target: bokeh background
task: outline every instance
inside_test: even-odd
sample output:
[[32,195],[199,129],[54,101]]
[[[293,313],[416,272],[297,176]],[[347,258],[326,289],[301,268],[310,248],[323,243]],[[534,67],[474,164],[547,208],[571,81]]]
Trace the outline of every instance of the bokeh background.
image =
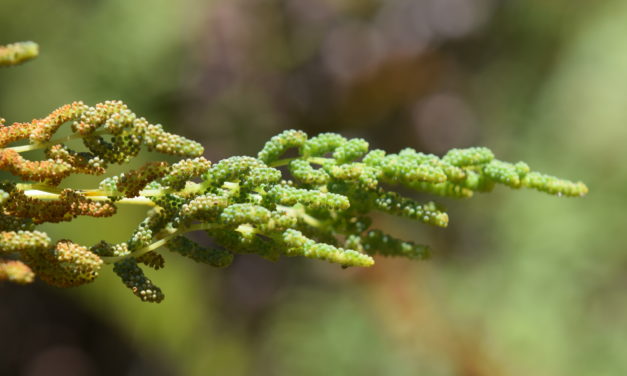
[[[150,274],[167,294],[161,305],[146,304],[133,297],[108,269],[93,285],[64,291],[37,283],[28,287],[0,284],[0,375],[425,375],[430,376],[627,375],[627,253],[623,237],[627,199],[627,2],[619,0],[498,1],[494,0],[253,0],[105,1],[1,0],[0,5],[0,44],[32,39],[41,45],[41,57],[24,65],[0,71],[0,113],[9,123],[43,116],[62,104],[79,99],[91,104],[108,99],[123,99],[134,111],[172,131],[201,141],[206,147],[206,157],[214,161],[233,155],[254,155],[268,138],[286,128],[300,128],[311,134],[329,130],[370,140],[372,146],[394,152],[406,146],[441,155],[449,148],[485,144],[503,160],[524,160],[537,170],[588,183],[591,193],[584,199],[555,198],[531,191],[514,192],[505,188],[468,200],[444,200],[453,221],[448,229],[441,230],[384,216],[378,219],[396,235],[432,245],[435,257],[426,263],[382,258],[369,270],[347,269],[311,260],[287,259],[273,263],[251,256],[240,256],[230,268],[221,271],[166,254],[167,268]],[[103,238],[123,242],[142,217],[143,211],[133,207],[108,220],[81,219],[74,223],[45,227],[54,236],[92,245]],[[70,180],[76,186],[93,186],[94,181]]]

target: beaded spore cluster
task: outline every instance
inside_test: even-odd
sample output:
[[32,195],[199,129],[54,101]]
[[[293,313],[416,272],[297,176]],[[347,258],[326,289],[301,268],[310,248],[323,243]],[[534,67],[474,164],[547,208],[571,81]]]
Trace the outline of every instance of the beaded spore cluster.
[[[449,215],[435,202],[420,203],[395,191],[395,186],[447,197],[470,197],[476,192],[490,192],[497,183],[516,188],[528,187],[559,196],[583,196],[588,192],[585,185],[534,172],[523,162],[513,164],[497,160],[488,148],[453,149],[441,158],[407,148],[394,155],[370,147],[364,139],[347,139],[335,133],[325,133],[310,138],[303,131],[287,130],[269,140],[256,157],[238,156],[225,159],[214,164],[202,157],[203,149],[197,142],[172,134],[136,115],[121,102],[109,101],[92,107],[79,102],[63,106],[44,118],[25,123],[6,124],[0,119],[0,169],[20,178],[19,182],[4,181],[0,188],[0,279],[21,283],[32,282],[35,275],[51,285],[63,287],[76,286],[92,282],[104,264],[113,264],[113,270],[133,293],[144,301],[159,302],[165,295],[145,274],[141,267],[162,268],[165,260],[157,250],[163,248],[217,268],[231,264],[235,254],[249,252],[273,261],[284,255],[321,259],[344,266],[372,266],[376,255],[423,259],[430,253],[426,246],[398,239],[372,226],[372,213],[379,212],[405,217],[435,226],[447,227]],[[92,246],[83,246],[66,239],[52,241],[47,234],[36,229],[40,223],[69,221],[79,216],[105,217],[115,214],[117,206],[135,203],[149,207],[145,218],[125,242],[114,244],[102,241]],[[97,189],[83,190],[59,187],[65,178],[74,174],[106,175],[110,165],[128,163],[142,148],[184,158],[177,163],[149,162],[137,169],[103,178]],[[33,52],[28,43],[24,48],[0,47],[0,62],[20,63]],[[183,235],[193,231],[205,231],[215,244],[207,248]],[[45,149],[45,160],[28,160],[21,155],[35,149]],[[71,126],[72,135],[55,139],[55,133],[64,123]],[[65,143],[74,139],[82,139],[85,151],[73,151]],[[25,145],[9,146],[25,139]]]

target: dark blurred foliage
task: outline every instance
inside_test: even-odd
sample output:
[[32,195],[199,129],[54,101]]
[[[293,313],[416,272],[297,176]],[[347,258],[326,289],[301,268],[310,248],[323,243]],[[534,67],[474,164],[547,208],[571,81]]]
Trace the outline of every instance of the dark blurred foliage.
[[[371,270],[344,270],[322,263],[289,259],[274,263],[243,255],[227,270],[215,270],[167,255],[167,268],[155,273],[167,296],[161,305],[140,304],[107,271],[93,286],[62,291],[36,286],[0,286],[0,374],[35,375],[180,375],[532,375],[614,375],[627,373],[627,301],[625,297],[627,257],[619,234],[625,223],[627,112],[627,51],[622,40],[627,33],[627,6],[623,1],[371,0],[265,0],[99,1],[3,0],[0,4],[0,43],[34,39],[41,44],[41,58],[22,66],[0,71],[0,114],[10,122],[43,116],[55,107],[79,99],[91,104],[107,99],[123,99],[135,112],[206,145],[206,157],[214,161],[232,155],[254,155],[268,138],[286,128],[300,128],[312,134],[328,130],[365,138],[375,147],[395,152],[407,145],[436,155],[456,146],[486,145],[506,160],[526,160],[534,168],[588,183],[592,193],[584,199],[568,200],[503,189],[468,201],[445,200],[453,222],[447,230],[434,229],[382,216],[379,224],[397,235],[433,245],[435,259],[425,262],[379,259]],[[93,244],[105,235],[113,241],[124,240],[142,216],[138,209],[125,209],[116,217],[49,227],[49,231],[85,244]],[[70,183],[88,187],[95,181],[75,179]]]
[[43,286],[37,285],[16,289],[0,286],[3,307],[0,311],[0,337],[3,341],[0,368],[0,375],[45,375],[52,376],[129,374],[129,371],[153,375],[173,375],[162,363],[157,364],[146,356],[138,354],[120,332],[115,330],[98,316],[91,313],[75,301]]

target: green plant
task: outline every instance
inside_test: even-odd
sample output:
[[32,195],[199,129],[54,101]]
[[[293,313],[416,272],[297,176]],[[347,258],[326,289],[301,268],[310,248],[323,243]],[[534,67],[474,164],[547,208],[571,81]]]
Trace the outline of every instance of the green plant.
[[[583,196],[588,192],[585,185],[534,172],[523,162],[513,164],[497,160],[488,148],[453,149],[441,158],[407,148],[396,154],[370,149],[364,139],[347,139],[335,133],[324,133],[310,139],[303,131],[287,130],[269,140],[256,157],[235,156],[213,164],[202,157],[203,149],[197,142],[172,134],[136,115],[121,102],[109,101],[92,107],[78,102],[63,106],[41,119],[8,125],[0,118],[0,168],[20,178],[19,182],[4,181],[0,185],[0,272],[0,278],[20,283],[30,283],[36,274],[45,282],[59,287],[79,286],[95,279],[103,264],[111,264],[126,286],[144,301],[159,302],[165,296],[143,273],[140,264],[158,269],[164,266],[164,258],[156,251],[163,247],[197,261],[220,267],[230,265],[234,253],[253,253],[274,261],[283,255],[322,259],[345,266],[370,266],[374,264],[373,255],[400,256],[416,259],[428,257],[427,246],[400,240],[371,227],[371,213],[376,210],[413,219],[430,225],[447,227],[448,215],[434,202],[422,204],[389,189],[397,185],[437,195],[453,197],[470,197],[476,192],[488,192],[498,183],[514,188],[528,187],[559,196]],[[89,248],[64,239],[53,242],[46,233],[36,230],[37,225],[47,222],[70,221],[78,216],[106,217],[115,214],[117,206],[126,204],[144,205],[151,208],[128,241],[116,245],[103,241]],[[63,179],[73,174],[104,175],[111,164],[124,164],[136,157],[142,146],[152,151],[183,157],[178,163],[150,162],[138,169],[103,179],[97,189],[83,190],[59,187]],[[31,42],[0,47],[0,65],[16,64],[36,55],[37,46]],[[184,236],[189,231],[206,231],[218,246],[207,249]],[[44,149],[45,160],[27,160],[21,154],[38,149]],[[76,152],[64,144],[73,139],[81,139],[87,151]],[[71,124],[72,135],[55,139],[54,135],[63,124]],[[26,145],[8,146],[20,140],[29,140]],[[291,149],[297,152],[294,157],[283,157]]]

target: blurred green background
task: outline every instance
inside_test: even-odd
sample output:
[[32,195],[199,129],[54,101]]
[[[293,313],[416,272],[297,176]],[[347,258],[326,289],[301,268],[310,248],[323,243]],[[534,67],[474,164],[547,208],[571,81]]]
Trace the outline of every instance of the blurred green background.
[[[268,138],[284,129],[299,128],[313,134],[327,130],[368,139],[372,146],[395,152],[406,146],[441,155],[449,148],[485,144],[503,160],[523,160],[538,170],[587,183],[592,191],[585,199],[561,199],[530,191],[514,192],[504,188],[468,201],[444,200],[453,221],[448,229],[438,230],[388,217],[377,219],[394,234],[432,245],[435,257],[425,262],[384,259],[368,270],[347,269],[309,260],[288,259],[273,263],[251,256],[240,256],[229,269],[217,270],[166,254],[167,268],[151,274],[167,295],[160,305],[142,303],[131,295],[109,269],[91,286],[63,291],[38,284],[26,287],[0,284],[0,375],[463,375],[627,375],[627,252],[619,234],[625,223],[627,172],[627,2],[619,0],[588,1],[406,0],[322,0],[38,1],[2,0],[0,7],[0,44],[24,40],[38,41],[42,53],[37,60],[15,68],[0,70],[0,113],[9,123],[42,117],[60,105],[79,99],[91,104],[108,99],[123,99],[135,112],[172,131],[201,141],[206,147],[206,157],[214,161],[233,155],[254,155]],[[92,245],[102,239],[124,241],[142,217],[143,210],[132,208],[106,220],[82,219],[75,223],[45,227],[54,236]],[[76,179],[69,183],[86,188],[95,181]]]

